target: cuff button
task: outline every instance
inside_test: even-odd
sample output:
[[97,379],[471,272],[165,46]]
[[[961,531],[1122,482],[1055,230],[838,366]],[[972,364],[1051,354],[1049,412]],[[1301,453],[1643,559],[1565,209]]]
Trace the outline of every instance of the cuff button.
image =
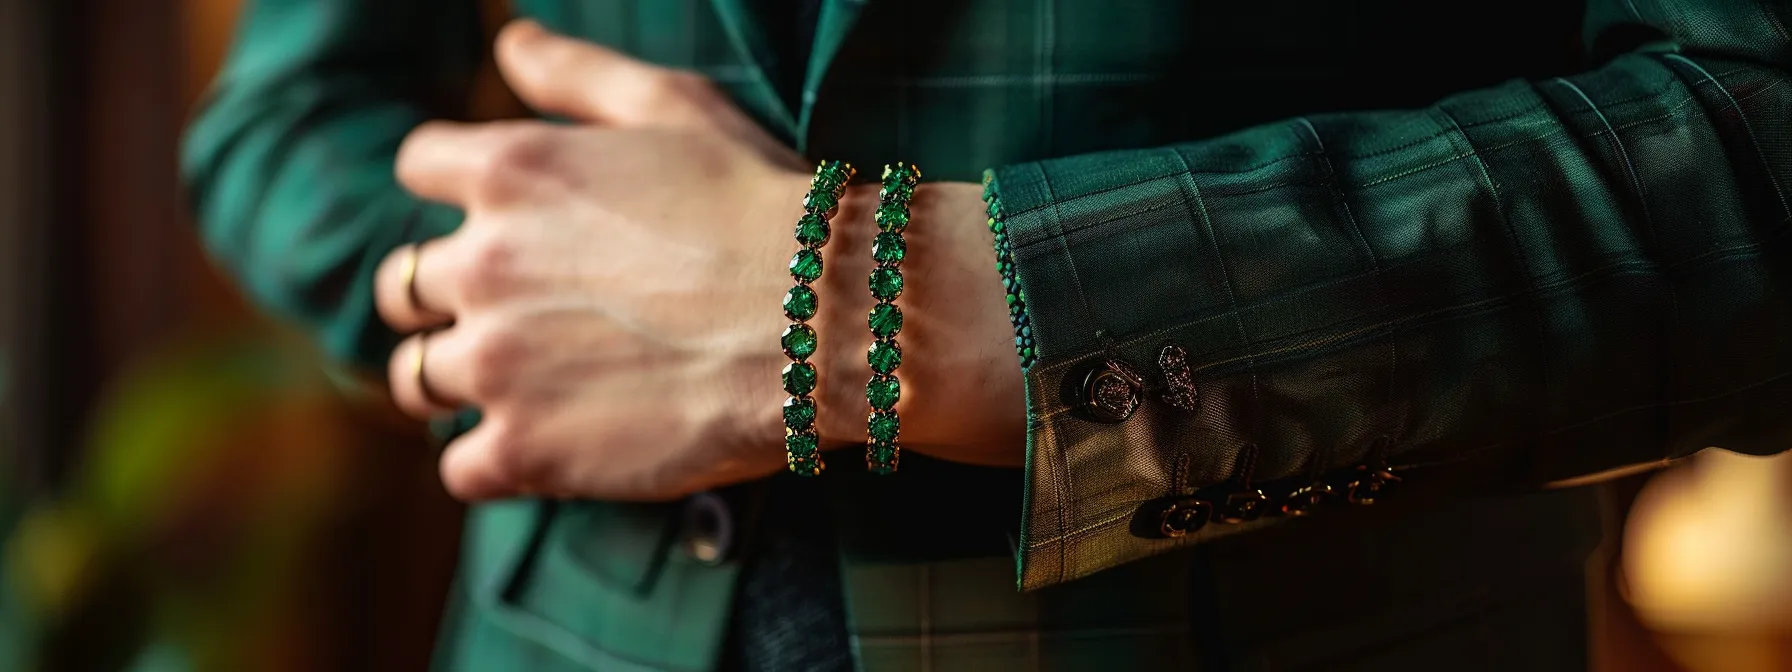
[[1380,498],[1396,487],[1401,478],[1388,469],[1381,469],[1376,471],[1364,473],[1357,479],[1349,484],[1346,498],[1349,503],[1357,505],[1372,505]]
[[1323,483],[1317,483],[1302,488],[1289,495],[1280,510],[1285,514],[1291,516],[1305,516],[1317,510],[1335,495],[1335,491],[1330,485]]
[[1198,530],[1204,527],[1210,519],[1213,513],[1212,504],[1203,500],[1188,499],[1174,502],[1164,510],[1160,517],[1160,532],[1164,537],[1177,538]]
[[1260,518],[1263,513],[1270,508],[1269,498],[1260,490],[1254,490],[1232,493],[1226,499],[1219,518],[1221,522],[1234,524],[1253,521]]
[[1162,397],[1168,405],[1186,411],[1195,411],[1198,407],[1198,390],[1194,384],[1191,369],[1188,363],[1186,350],[1173,344],[1165,346],[1160,352],[1159,365],[1165,378],[1165,390]]
[[1122,361],[1109,359],[1086,375],[1082,389],[1082,409],[1093,419],[1100,422],[1112,424],[1125,421],[1136,411],[1142,400],[1143,382],[1141,377]]

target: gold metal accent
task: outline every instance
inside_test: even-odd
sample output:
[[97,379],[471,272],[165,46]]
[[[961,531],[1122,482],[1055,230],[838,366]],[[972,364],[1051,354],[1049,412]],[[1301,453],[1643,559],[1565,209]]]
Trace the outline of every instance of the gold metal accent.
[[423,310],[416,288],[416,278],[419,264],[420,252],[420,245],[412,243],[403,246],[404,255],[401,261],[401,282],[411,309],[418,312]]
[[444,402],[432,392],[428,383],[425,371],[426,348],[427,338],[430,333],[426,331],[418,334],[414,337],[416,343],[411,360],[411,373],[421,397],[426,404],[437,409],[451,409],[452,405]]
[[1195,499],[1186,499],[1174,502],[1164,509],[1159,518],[1159,532],[1166,538],[1178,538],[1203,528],[1212,517],[1212,505],[1207,501]]
[[1222,523],[1234,524],[1255,521],[1272,507],[1269,498],[1260,489],[1250,489],[1245,491],[1232,493],[1225,500],[1219,518]]
[[1282,506],[1282,512],[1287,515],[1294,516],[1301,516],[1308,515],[1334,496],[1335,492],[1331,485],[1320,482],[1297,490],[1289,496]]

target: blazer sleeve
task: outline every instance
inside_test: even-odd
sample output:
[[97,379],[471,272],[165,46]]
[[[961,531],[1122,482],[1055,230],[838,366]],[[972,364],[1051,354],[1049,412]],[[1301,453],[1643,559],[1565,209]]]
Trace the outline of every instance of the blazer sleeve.
[[1591,0],[1586,42],[1618,54],[1585,74],[1462,93],[1425,109],[1309,116],[1190,144],[1053,159],[995,169],[988,181],[992,218],[1026,368],[1029,414],[1028,473],[1019,569],[1023,589],[1053,584],[1186,544],[1262,527],[1285,515],[1339,515],[1334,510],[1429,491],[1448,493],[1572,484],[1685,456],[1712,445],[1762,455],[1792,447],[1792,217],[1792,7],[1772,0]]
[[373,308],[372,277],[378,262],[400,243],[446,233],[461,221],[458,211],[414,199],[398,186],[392,171],[397,147],[409,130],[429,117],[457,115],[464,106],[483,50],[476,4],[470,0],[260,0],[245,4],[235,43],[201,111],[185,136],[181,165],[206,247],[258,305],[302,326],[334,357],[379,368],[397,339],[378,319]]

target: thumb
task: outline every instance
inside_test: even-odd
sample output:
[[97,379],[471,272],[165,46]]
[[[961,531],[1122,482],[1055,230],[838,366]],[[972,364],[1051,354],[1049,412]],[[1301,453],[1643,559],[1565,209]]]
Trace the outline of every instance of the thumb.
[[586,122],[631,126],[678,126],[705,125],[702,96],[714,95],[704,80],[693,74],[646,63],[599,45],[553,33],[531,20],[516,20],[505,26],[495,40],[495,60],[504,79],[521,100],[538,111]]

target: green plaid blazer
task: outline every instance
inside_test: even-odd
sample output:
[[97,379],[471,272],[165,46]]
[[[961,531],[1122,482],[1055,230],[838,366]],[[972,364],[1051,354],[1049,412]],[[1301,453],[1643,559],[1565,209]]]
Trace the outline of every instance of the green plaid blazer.
[[[1559,488],[1674,459],[1711,445],[1762,454],[1792,446],[1792,273],[1792,39],[1786,0],[1533,0],[1456,4],[1414,0],[826,0],[798,92],[774,87],[772,28],[748,0],[516,0],[514,9],[559,30],[713,78],[764,125],[806,154],[873,165],[902,158],[925,166],[931,179],[990,181],[1025,296],[1038,361],[1027,369],[1030,462],[1025,470],[978,470],[916,460],[899,479],[840,488],[834,519],[856,660],[863,669],[1576,669],[1585,665],[1582,563],[1600,533],[1588,490]],[[452,230],[459,213],[417,202],[394,186],[393,152],[408,128],[432,116],[457,116],[484,45],[472,0],[260,0],[249,5],[234,52],[186,143],[183,164],[209,248],[263,306],[303,325],[344,361],[378,364],[394,342],[371,310],[372,270],[414,221],[426,235]],[[717,663],[739,566],[685,554],[678,507],[518,501],[477,507],[469,523],[461,597],[443,632],[444,669],[709,669]],[[1401,478],[1373,507],[1334,503],[1305,516],[1226,516],[1260,489],[1265,509],[1362,483],[1358,468]],[[1124,371],[1120,398],[1086,395],[1091,372]],[[1167,345],[1186,351],[1187,370],[1157,366]],[[1178,388],[1196,395],[1186,410],[1162,397]]]

